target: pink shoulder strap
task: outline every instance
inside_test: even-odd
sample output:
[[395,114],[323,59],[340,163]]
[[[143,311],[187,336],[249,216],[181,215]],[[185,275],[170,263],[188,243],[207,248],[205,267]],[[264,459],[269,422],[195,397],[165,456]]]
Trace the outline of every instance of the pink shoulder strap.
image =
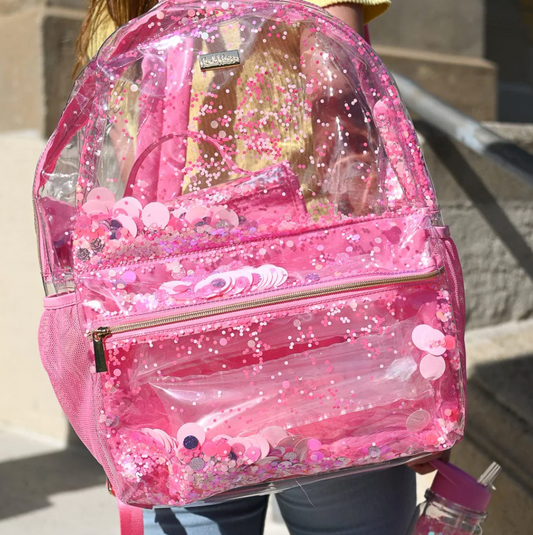
[[119,509],[120,523],[121,535],[143,535],[144,531],[143,520],[143,508],[128,505],[117,499]]

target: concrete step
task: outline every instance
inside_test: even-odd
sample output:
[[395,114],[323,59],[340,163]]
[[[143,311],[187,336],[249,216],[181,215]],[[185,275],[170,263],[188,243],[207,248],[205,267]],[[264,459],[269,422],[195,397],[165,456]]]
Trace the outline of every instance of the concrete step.
[[526,535],[532,533],[533,517],[533,394],[533,320],[529,320],[476,330],[467,333],[467,345],[469,384],[468,389],[468,415],[466,440],[455,449],[451,460],[477,478],[494,459],[502,466],[503,472],[494,483],[496,487],[489,510],[489,516],[484,529],[484,535]]

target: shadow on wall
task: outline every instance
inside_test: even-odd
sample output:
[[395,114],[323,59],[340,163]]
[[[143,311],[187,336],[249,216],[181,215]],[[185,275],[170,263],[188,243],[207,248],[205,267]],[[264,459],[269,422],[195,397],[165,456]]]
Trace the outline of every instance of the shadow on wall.
[[533,122],[533,64],[531,60],[533,52],[533,7],[530,2],[523,0],[485,0],[485,56],[490,60],[496,63],[498,67],[498,117],[500,121],[509,122],[529,123]]
[[106,478],[102,469],[86,449],[80,446],[64,450],[0,463],[0,516],[0,520],[21,515],[50,506],[50,497],[55,494],[79,490],[91,487],[105,485]]
[[[448,137],[423,121],[416,121],[416,128],[421,133],[432,150],[448,169],[452,176],[456,177],[459,185],[493,231],[506,246],[517,262],[527,275],[529,279],[533,281],[533,252],[530,246],[498,203],[498,201],[485,185],[474,169]],[[501,154],[505,154],[506,150],[505,142],[501,147],[493,148]]]
[[495,482],[496,489],[493,493],[484,530],[487,535],[512,534],[530,534],[533,521],[533,420],[533,390],[531,386],[533,379],[533,353],[509,359],[504,359],[476,366],[470,376],[468,388],[468,402],[466,440],[455,448],[452,457],[453,462],[477,478],[493,460],[502,465],[502,473]]
[[467,438],[473,442],[500,463],[507,474],[520,483],[533,495],[533,458],[530,453],[533,449],[533,390],[531,386],[533,379],[533,353],[510,359],[505,359],[476,366],[469,378],[468,393],[468,401]]

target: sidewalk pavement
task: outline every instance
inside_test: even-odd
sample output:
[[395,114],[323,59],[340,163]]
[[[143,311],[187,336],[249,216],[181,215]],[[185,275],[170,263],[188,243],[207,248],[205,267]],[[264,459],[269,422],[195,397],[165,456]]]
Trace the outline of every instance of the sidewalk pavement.
[[[44,438],[25,433],[13,432],[0,428],[0,534],[5,535],[119,535],[119,527],[116,501],[106,492],[104,475],[96,461],[84,450],[71,449],[65,450],[62,445]],[[264,535],[289,535],[273,499],[271,500]],[[419,494],[428,486],[427,479],[419,484]]]

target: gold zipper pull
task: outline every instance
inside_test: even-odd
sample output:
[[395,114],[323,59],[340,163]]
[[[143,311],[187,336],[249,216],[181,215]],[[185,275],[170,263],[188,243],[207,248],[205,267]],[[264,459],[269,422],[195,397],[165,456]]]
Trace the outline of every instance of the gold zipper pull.
[[107,327],[100,327],[92,332],[93,345],[94,349],[95,363],[96,372],[107,372],[107,365],[106,361],[104,341],[105,337],[111,335],[111,330]]

